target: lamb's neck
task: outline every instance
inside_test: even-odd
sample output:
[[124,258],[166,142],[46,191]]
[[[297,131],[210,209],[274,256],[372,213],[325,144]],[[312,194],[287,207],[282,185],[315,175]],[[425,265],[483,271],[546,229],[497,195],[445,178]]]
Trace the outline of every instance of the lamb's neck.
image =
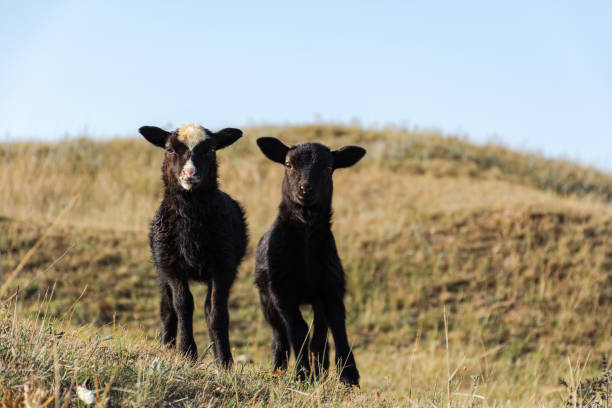
[[210,208],[214,200],[214,196],[219,192],[216,188],[214,189],[200,189],[192,191],[185,190],[173,191],[166,191],[164,195],[164,201],[181,216],[190,217],[195,213],[203,214],[210,211]]
[[279,206],[279,216],[282,220],[303,224],[306,228],[315,229],[329,229],[331,226],[332,211],[330,206],[316,207],[305,207],[295,203],[282,200]]

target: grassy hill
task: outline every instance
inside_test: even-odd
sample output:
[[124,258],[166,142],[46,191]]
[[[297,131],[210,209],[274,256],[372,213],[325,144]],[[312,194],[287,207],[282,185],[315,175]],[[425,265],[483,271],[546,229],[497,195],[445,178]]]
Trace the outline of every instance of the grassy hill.
[[[85,382],[112,405],[228,405],[264,406],[268,405],[409,406],[559,406],[569,393],[558,381],[561,376],[576,385],[580,377],[597,374],[601,354],[611,355],[612,345],[612,175],[566,162],[546,159],[496,146],[477,146],[460,139],[394,129],[375,131],[349,127],[323,126],[248,128],[243,139],[219,154],[221,187],[245,205],[251,232],[250,248],[230,298],[230,339],[235,354],[250,362],[229,373],[215,374],[208,354],[194,367],[158,347],[158,295],[147,243],[147,225],[161,197],[160,152],[140,138],[98,142],[84,139],[51,143],[0,144],[0,248],[4,268],[0,357],[0,383],[0,402],[25,398],[24,384],[55,402],[76,403],[74,386]],[[288,143],[311,140],[337,147],[360,143],[369,153],[356,167],[335,173],[334,230],[348,280],[348,330],[362,376],[362,390],[350,392],[337,385],[334,377],[308,387],[270,373],[269,330],[260,312],[253,280],[253,246],[275,218],[283,169],[264,158],[255,145],[257,136],[277,136]],[[192,285],[196,306],[194,324],[200,350],[209,345],[203,318],[203,286]],[[154,371],[161,361],[168,371]],[[65,337],[52,334],[60,326]]]

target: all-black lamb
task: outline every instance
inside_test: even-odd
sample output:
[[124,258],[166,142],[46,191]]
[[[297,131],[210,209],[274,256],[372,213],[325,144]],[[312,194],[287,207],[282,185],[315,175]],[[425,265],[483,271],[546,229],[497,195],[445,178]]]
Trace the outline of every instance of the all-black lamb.
[[[285,165],[285,173],[282,183],[282,196],[278,215],[272,226],[259,241],[256,254],[255,278],[264,315],[273,330],[272,349],[274,369],[286,369],[291,346],[296,356],[298,377],[304,379],[310,375],[309,353],[313,354],[313,368],[316,376],[329,367],[328,353],[326,349],[328,328],[331,329],[336,349],[336,363],[340,371],[340,379],[347,384],[359,386],[359,375],[353,353],[348,341],[345,323],[345,310],[343,298],[345,293],[345,276],[331,229],[332,203],[332,175],[335,169],[352,166],[366,154],[365,149],[357,146],[349,146],[333,151],[319,143],[304,143],[288,147],[276,138],[265,137],[257,140],[258,145],[268,159]],[[312,336],[308,343],[308,327],[301,314],[299,307],[305,304],[312,305],[314,312]]]
[[233,363],[229,342],[229,327],[228,297],[240,263],[245,254],[247,243],[247,229],[244,212],[238,203],[218,188],[216,151],[230,145],[243,135],[239,129],[227,128],[215,133],[198,125],[185,124],[172,133],[150,125],[142,127],[138,130],[152,144],[164,149],[163,163],[161,168],[164,187],[162,202],[153,219],[149,236],[153,262],[157,270],[161,296],[162,343],[171,347],[175,345],[178,330],[178,350],[193,360],[197,359],[197,348],[193,336],[192,319],[195,301],[189,289],[189,281],[205,282],[208,286],[204,309],[215,360],[219,366],[228,367]]

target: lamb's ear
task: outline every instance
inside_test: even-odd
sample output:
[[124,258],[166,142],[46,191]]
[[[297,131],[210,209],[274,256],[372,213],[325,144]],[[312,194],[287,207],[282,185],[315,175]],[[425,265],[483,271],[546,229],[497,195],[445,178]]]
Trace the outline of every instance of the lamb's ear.
[[211,136],[215,138],[216,142],[216,150],[224,148],[232,144],[241,137],[243,133],[240,129],[232,128],[225,128],[215,133],[211,133]]
[[273,137],[263,137],[257,139],[257,143],[260,149],[267,158],[275,162],[283,164],[285,163],[285,158],[289,148],[285,145],[279,140]]
[[334,168],[344,168],[349,167],[355,164],[366,154],[366,150],[364,148],[357,146],[346,146],[331,152],[334,160]]
[[144,126],[139,128],[139,133],[148,141],[154,145],[160,147],[165,147],[166,142],[171,133],[160,128],[152,126]]

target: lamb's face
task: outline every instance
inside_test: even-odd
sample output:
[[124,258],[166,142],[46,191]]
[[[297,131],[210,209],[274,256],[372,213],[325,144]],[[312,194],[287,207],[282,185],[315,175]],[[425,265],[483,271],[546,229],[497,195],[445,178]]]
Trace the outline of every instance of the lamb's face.
[[333,158],[330,149],[323,145],[316,143],[302,143],[289,149],[285,158],[285,174],[283,184],[285,191],[293,202],[305,207],[315,206],[331,202],[332,188]]
[[168,138],[165,148],[166,176],[175,180],[184,190],[191,190],[199,185],[203,181],[212,177],[216,178],[216,153],[215,155],[216,142],[214,138],[208,134],[207,130],[198,125],[188,124],[182,126],[178,129]]
[[172,133],[153,126],[143,126],[138,130],[148,141],[154,145],[165,149],[164,162],[162,168],[164,180],[169,187],[176,187],[188,191],[203,187],[216,187],[217,170],[216,151],[232,144],[242,136],[242,131],[234,128],[226,128],[214,133],[199,125],[187,124],[182,126]]
[[349,167],[355,164],[366,154],[366,150],[358,146],[346,146],[338,150],[331,151],[328,147],[318,143],[304,143],[289,147],[276,138],[270,137],[257,138],[257,144],[266,157],[275,162],[285,165],[285,175],[283,179],[283,200],[288,200],[304,207],[327,206],[331,204],[332,190],[332,174],[335,169]]

